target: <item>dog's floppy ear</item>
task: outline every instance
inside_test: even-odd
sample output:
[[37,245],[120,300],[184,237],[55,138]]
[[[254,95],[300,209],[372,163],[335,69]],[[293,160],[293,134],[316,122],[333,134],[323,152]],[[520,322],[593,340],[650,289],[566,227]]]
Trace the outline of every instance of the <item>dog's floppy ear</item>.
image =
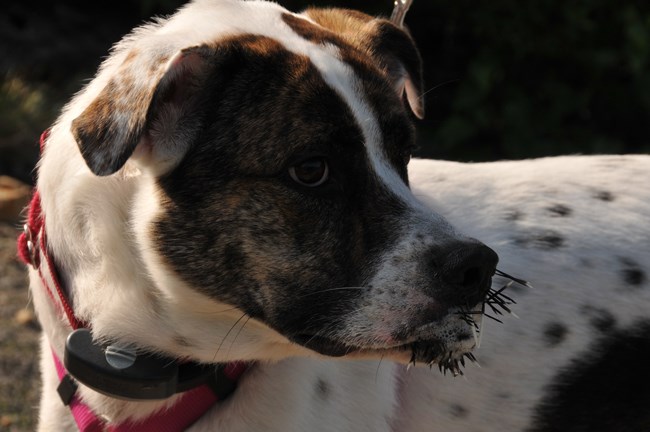
[[400,96],[405,95],[412,112],[421,120],[424,116],[424,102],[422,96],[423,91],[422,62],[421,57],[410,35],[390,22],[383,20],[377,21],[370,44],[371,51],[392,82],[394,87]]
[[424,118],[424,105],[422,96],[422,60],[416,45],[408,32],[402,28],[400,23],[394,23],[385,19],[376,19],[368,15],[356,11],[343,9],[323,9],[309,8],[304,12],[318,24],[340,36],[347,42],[368,53],[379,68],[383,70],[400,97],[405,95],[412,112],[419,118]]
[[100,176],[113,174],[123,166],[139,145],[138,156],[148,162],[154,162],[161,166],[169,166],[183,154],[188,142],[188,137],[199,122],[187,114],[195,104],[201,79],[206,73],[209,56],[208,47],[198,46],[181,50],[172,55],[142,53],[134,49],[126,55],[122,63],[99,94],[72,123],[71,130],[86,163],[93,173]]

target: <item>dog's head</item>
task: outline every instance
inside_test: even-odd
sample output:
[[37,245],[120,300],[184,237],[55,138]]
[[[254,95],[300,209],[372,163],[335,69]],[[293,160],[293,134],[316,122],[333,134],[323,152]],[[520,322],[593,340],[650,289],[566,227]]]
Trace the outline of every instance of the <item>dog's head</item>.
[[[348,10],[308,10],[300,15],[290,13],[273,3],[221,1],[193,2],[170,19],[138,30],[120,44],[98,78],[102,87],[72,121],[72,132],[89,169],[98,176],[138,177],[140,184],[129,211],[138,252],[163,304],[151,315],[176,322],[181,337],[157,348],[202,359],[279,357],[313,351],[330,356],[388,357],[407,362],[453,362],[475,346],[478,321],[471,313],[481,309],[498,259],[491,249],[456,232],[446,221],[418,202],[408,188],[407,166],[414,146],[414,116],[422,117],[420,57],[410,36],[391,22]],[[227,337],[227,348],[216,354]]]

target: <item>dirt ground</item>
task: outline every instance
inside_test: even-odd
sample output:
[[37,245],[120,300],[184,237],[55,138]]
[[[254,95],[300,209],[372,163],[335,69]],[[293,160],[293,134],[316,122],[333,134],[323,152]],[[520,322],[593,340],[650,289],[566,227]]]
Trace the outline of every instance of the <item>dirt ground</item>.
[[39,392],[38,345],[40,330],[35,320],[28,293],[27,273],[24,266],[16,257],[16,238],[19,233],[18,226],[6,223],[0,223],[0,431],[15,432],[33,431],[36,425]]

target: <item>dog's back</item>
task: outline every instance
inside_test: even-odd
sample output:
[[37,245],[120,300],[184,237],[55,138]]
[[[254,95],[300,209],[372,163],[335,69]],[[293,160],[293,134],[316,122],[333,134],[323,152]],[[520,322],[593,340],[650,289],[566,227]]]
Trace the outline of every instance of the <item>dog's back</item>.
[[[409,165],[413,192],[464,230],[492,245],[501,257],[502,269],[529,279],[534,288],[512,287],[511,295],[518,301],[512,309],[519,318],[497,316],[505,323],[487,322],[480,347],[476,353],[481,367],[469,367],[464,379],[451,379],[416,369],[408,373],[403,407],[408,411],[404,421],[410,425],[436,425],[433,430],[466,432],[493,431],[647,431],[650,423],[647,407],[650,402],[650,374],[645,356],[650,349],[650,266],[650,155],[561,157],[534,160],[477,164],[416,160]],[[410,391],[424,381],[428,384],[416,392]]]

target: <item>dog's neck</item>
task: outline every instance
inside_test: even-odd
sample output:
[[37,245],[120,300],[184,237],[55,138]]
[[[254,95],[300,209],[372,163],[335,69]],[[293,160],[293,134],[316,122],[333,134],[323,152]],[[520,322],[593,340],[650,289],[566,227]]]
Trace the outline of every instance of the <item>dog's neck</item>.
[[[155,275],[160,270],[143,265],[142,252],[152,247],[146,242],[147,223],[155,212],[156,182],[132,165],[111,177],[97,177],[88,170],[67,128],[60,124],[52,129],[41,161],[40,176],[37,186],[39,191],[48,239],[48,248],[59,271],[61,282],[78,318],[92,327],[94,337],[101,341],[116,340],[173,357],[208,363],[225,363],[238,360],[278,360],[294,354],[312,356],[316,354],[292,344],[254,319],[242,320],[243,313],[232,306],[212,301],[182,285],[176,276],[165,273]],[[52,301],[35,269],[30,269],[31,293],[48,342],[47,348],[63,359],[65,342],[72,329],[69,323],[61,319],[60,310]],[[142,419],[174,402],[174,396],[167,401],[131,402],[108,397],[81,385],[79,391],[84,401],[97,413],[117,422]],[[246,332],[236,331],[245,322]]]
[[[117,422],[121,421],[120,414],[108,411],[104,407],[114,405],[114,399],[128,399],[151,400],[151,413],[165,406],[165,410],[147,417],[142,430],[159,430],[159,425],[177,425],[176,429],[181,430],[194,421],[218,401],[227,398],[234,389],[233,383],[246,368],[242,363],[216,369],[195,367],[195,372],[204,371],[187,377],[189,381],[178,392],[182,392],[182,397],[156,401],[160,397],[149,397],[127,382],[111,386],[118,392],[127,386],[137,391],[123,396],[111,395],[105,384],[112,379],[111,368],[106,368],[108,375],[103,375],[101,365],[86,354],[96,351],[102,353],[102,348],[90,339],[90,332],[83,328],[89,325],[77,317],[69,299],[71,293],[61,281],[58,268],[49,250],[40,193],[37,188],[30,203],[28,218],[18,242],[19,257],[40,276],[33,279],[40,287],[32,287],[41,317],[57,315],[65,319],[46,325],[51,346],[44,351],[51,351],[59,383],[57,392],[65,405],[69,407],[78,427],[83,431],[96,430],[108,419]],[[101,411],[88,405],[81,399],[82,395],[84,400],[101,398]],[[63,362],[61,336],[68,333],[65,351],[66,367]],[[107,393],[106,398],[85,387],[81,383],[94,387],[93,382],[102,393]],[[95,373],[76,375],[73,370],[79,372],[87,370],[89,363]],[[48,132],[41,135],[41,151],[43,151]],[[114,430],[130,429],[129,423],[119,426],[112,426]],[[129,403],[123,403],[120,412],[127,413]],[[49,308],[41,304],[44,297],[50,300]],[[182,372],[174,381],[182,385]],[[161,367],[169,370],[168,362],[173,360],[168,359]],[[123,381],[122,374],[116,372],[114,377]],[[140,415],[144,414],[139,402],[137,410]],[[178,369],[187,369],[188,365],[181,365]],[[128,416],[129,421],[141,419]],[[151,357],[151,361],[155,361],[157,357]],[[213,371],[218,371],[218,378]],[[167,386],[174,385],[171,381]]]

